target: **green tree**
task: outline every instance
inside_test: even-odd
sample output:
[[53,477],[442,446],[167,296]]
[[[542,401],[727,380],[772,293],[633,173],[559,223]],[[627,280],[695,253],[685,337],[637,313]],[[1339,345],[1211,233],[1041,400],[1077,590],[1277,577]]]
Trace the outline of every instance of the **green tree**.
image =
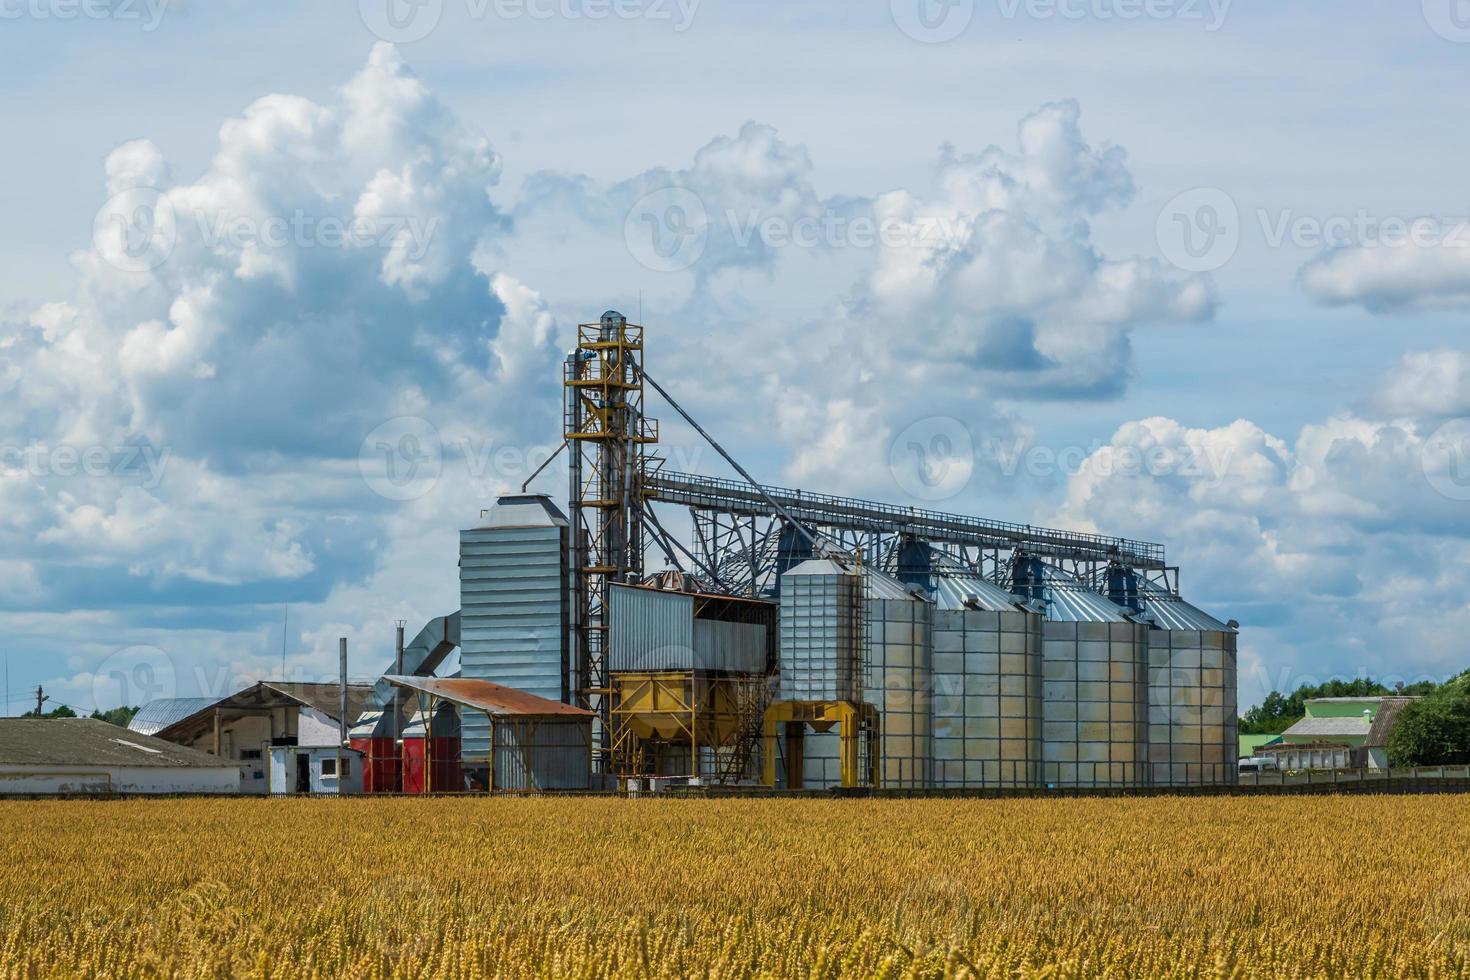
[[1422,699],[1411,703],[1404,708],[1388,736],[1387,747],[1390,766],[1402,767],[1470,764],[1470,671],[1441,686]]
[[75,711],[71,708],[65,705],[60,705],[50,711],[38,715],[34,709],[23,714],[19,717],[26,718],[36,718],[38,717],[46,719],[69,718],[74,718],[78,717]]
[[138,711],[139,707],[120,706],[103,712],[95,709],[91,717],[95,719],[103,720],[120,727],[126,727]]
[[1273,690],[1262,703],[1247,710],[1239,723],[1239,733],[1244,734],[1280,734],[1306,716],[1305,701],[1312,698],[1385,696],[1394,693],[1376,681],[1366,678],[1358,678],[1351,680],[1331,680],[1319,685],[1303,685],[1287,696]]

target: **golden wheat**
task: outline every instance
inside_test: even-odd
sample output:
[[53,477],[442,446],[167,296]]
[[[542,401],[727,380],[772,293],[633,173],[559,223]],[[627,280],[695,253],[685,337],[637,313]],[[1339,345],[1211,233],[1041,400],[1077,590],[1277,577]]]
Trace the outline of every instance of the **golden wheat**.
[[54,801],[0,803],[4,887],[0,895],[0,974],[7,976],[613,976],[827,977],[846,976],[1456,976],[1470,971],[1470,807],[1464,797],[1222,798],[1218,799],[871,800],[358,799]]

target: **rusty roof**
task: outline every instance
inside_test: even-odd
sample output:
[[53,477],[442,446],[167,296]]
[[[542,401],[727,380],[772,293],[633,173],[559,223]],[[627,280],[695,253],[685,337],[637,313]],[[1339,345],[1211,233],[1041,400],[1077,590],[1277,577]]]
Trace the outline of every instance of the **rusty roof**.
[[507,715],[548,717],[553,716],[593,718],[593,712],[560,702],[547,699],[513,688],[480,679],[406,676],[385,676],[385,680],[395,685],[424,693],[494,715]]

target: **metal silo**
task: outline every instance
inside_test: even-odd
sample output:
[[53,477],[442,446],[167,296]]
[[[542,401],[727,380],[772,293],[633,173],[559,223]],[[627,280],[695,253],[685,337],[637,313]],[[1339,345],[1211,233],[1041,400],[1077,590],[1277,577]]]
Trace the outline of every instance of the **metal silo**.
[[1042,780],[1048,786],[1135,787],[1148,784],[1147,682],[1148,627],[1131,619],[1128,611],[1087,588],[1074,577],[1033,557],[1018,556],[1013,563],[1013,589],[1020,595],[1045,602],[1046,618],[1043,628],[1043,671]]
[[1224,623],[1167,590],[1146,582],[1129,569],[1113,569],[1109,575],[1109,593],[1118,604],[1133,609],[1149,624],[1148,683],[1148,747],[1151,779],[1155,786],[1185,786],[1227,784],[1237,782],[1237,631],[1233,623]]
[[934,785],[932,731],[933,718],[932,645],[933,604],[913,593],[913,588],[877,570],[863,569],[866,643],[865,699],[877,707],[880,719],[880,779],[884,789],[924,789]]
[[[460,563],[461,601],[461,676],[489,681],[555,701],[570,702],[567,656],[566,545],[568,522],[549,497],[542,495],[503,496],[483,516],[479,526],[461,532]],[[462,723],[465,756],[483,757],[489,750],[489,724],[483,717],[472,713]]]
[[[787,701],[863,702],[863,669],[865,644],[863,587],[858,573],[829,559],[810,559],[794,566],[780,575],[779,666],[779,699]],[[805,787],[816,788],[840,785],[840,752],[837,732],[802,732],[795,743],[788,737],[787,753],[797,753],[796,764]]]
[[1029,787],[1040,784],[1042,752],[1042,695],[1043,647],[1042,616],[1000,587],[983,579],[954,575],[935,577],[933,624],[933,748],[935,785],[942,788]]

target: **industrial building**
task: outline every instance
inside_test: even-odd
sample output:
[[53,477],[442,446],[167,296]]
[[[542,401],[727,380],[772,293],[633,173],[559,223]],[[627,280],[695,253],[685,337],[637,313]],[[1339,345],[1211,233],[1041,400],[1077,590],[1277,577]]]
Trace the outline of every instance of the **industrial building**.
[[[238,764],[241,792],[249,794],[348,793],[361,791],[363,761],[351,751],[341,752],[340,721],[343,690],[338,684],[262,681],[222,698],[160,698],[143,705],[128,725],[130,732],[153,736]],[[346,686],[348,717],[361,715],[374,689],[369,685],[353,685]]]
[[1283,732],[1277,741],[1255,748],[1254,754],[1271,758],[1277,768],[1285,770],[1338,769],[1388,770],[1387,741],[1402,711],[1416,698],[1404,696],[1316,697],[1305,699],[1305,716]]
[[234,794],[240,791],[239,771],[235,762],[159,738],[129,731],[102,720],[85,718],[0,718],[0,794]]
[[[613,311],[583,326],[563,368],[563,443],[569,478],[566,510],[531,487],[547,466],[460,533],[460,609],[430,621],[410,643],[403,640],[353,732],[366,757],[368,792],[405,787],[405,734],[421,718],[430,784],[507,791],[601,788],[646,792],[670,783],[927,791],[1088,787],[1115,789],[1226,784],[1236,781],[1236,623],[1212,617],[1180,596],[1178,571],[1159,544],[984,519],[759,484],[644,369],[643,329]],[[649,387],[725,459],[739,480],[670,472],[657,454],[658,424],[643,411]],[[459,723],[458,769],[436,779],[434,737],[445,702]],[[457,648],[461,672],[454,679],[434,676]]]

